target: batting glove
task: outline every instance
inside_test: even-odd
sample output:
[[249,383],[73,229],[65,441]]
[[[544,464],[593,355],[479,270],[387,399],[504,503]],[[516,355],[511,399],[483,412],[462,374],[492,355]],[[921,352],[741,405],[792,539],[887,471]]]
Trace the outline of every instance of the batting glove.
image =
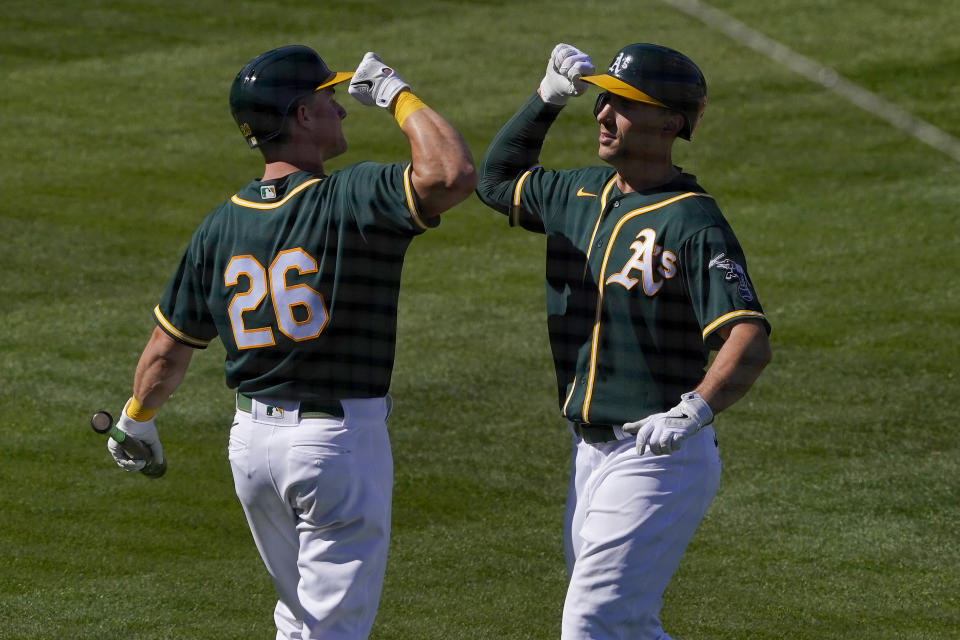
[[636,422],[627,423],[622,426],[625,433],[636,434],[637,453],[642,456],[648,446],[654,455],[662,455],[677,451],[685,440],[713,421],[713,412],[709,406],[697,392],[690,392],[682,395],[678,405],[666,412],[654,414]]
[[141,422],[128,417],[126,410],[130,401],[128,400],[116,425],[118,429],[138,440],[149,447],[153,455],[152,461],[130,457],[121,444],[112,438],[108,438],[107,447],[112,457],[121,468],[129,472],[141,471],[149,463],[153,467],[163,464],[163,453],[157,430],[153,419]]
[[588,54],[582,52],[568,44],[560,43],[555,46],[547,65],[545,75],[540,84],[539,93],[544,102],[561,106],[566,104],[571,96],[580,96],[587,90],[588,84],[580,80],[580,76],[593,74],[594,66]]
[[369,106],[389,107],[396,95],[404,89],[409,89],[409,85],[390,67],[385,65],[380,57],[373,52],[367,52],[356,70],[349,84],[348,93],[363,104]]

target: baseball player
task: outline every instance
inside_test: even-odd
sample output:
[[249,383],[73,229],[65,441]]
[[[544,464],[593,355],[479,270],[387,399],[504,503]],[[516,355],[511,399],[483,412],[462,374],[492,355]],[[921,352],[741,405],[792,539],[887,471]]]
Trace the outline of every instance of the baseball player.
[[[477,183],[470,152],[454,128],[413,94],[405,81],[376,55],[367,52],[354,73],[331,71],[315,51],[305,46],[286,46],[258,55],[233,80],[229,100],[233,116],[248,145],[263,152],[264,173],[210,213],[193,235],[154,312],[157,325],[137,364],[132,393],[116,426],[150,445],[155,459],[164,457],[153,415],[181,382],[193,352],[219,337],[226,351],[226,385],[236,389],[236,411],[229,438],[229,455],[237,492],[255,542],[279,595],[274,614],[278,639],[354,640],[368,637],[379,601],[389,541],[392,488],[392,459],[385,422],[390,410],[388,391],[394,359],[398,295],[403,257],[411,239],[439,223],[438,215],[468,197]],[[409,140],[412,160],[389,165],[362,161],[327,175],[323,164],[348,148],[340,124],[347,114],[335,97],[335,88],[349,80],[349,93],[363,104],[387,108]],[[147,462],[130,458],[112,439],[108,449],[122,468],[137,471]]]
[[[653,44],[632,44],[619,51],[605,73],[595,75],[589,55],[563,43],[554,48],[539,88],[501,129],[492,142],[481,165],[478,195],[487,205],[509,216],[510,224],[546,235],[546,294],[549,337],[556,370],[559,405],[573,438],[572,470],[565,513],[564,536],[569,582],[562,618],[563,640],[666,639],[659,617],[663,592],[717,489],[721,469],[713,417],[745,394],[770,359],[769,326],[747,272],[743,250],[713,197],[671,161],[675,138],[691,139],[706,104],[706,83],[697,65],[679,52]],[[593,111],[599,125],[598,154],[608,165],[553,172],[538,165],[541,147],[551,125],[571,96],[582,95],[590,83],[602,89]],[[707,368],[710,351],[717,351],[711,367]]]

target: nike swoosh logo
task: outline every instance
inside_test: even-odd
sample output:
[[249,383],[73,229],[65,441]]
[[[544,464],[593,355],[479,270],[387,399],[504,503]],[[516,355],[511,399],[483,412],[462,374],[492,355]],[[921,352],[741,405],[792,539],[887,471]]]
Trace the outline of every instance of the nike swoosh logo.
[[361,85],[366,86],[368,90],[371,90],[373,86],[373,82],[370,80],[360,80],[358,81],[354,81],[352,84],[355,86]]
[[597,197],[597,194],[590,193],[585,191],[581,186],[577,191],[576,195],[579,197]]

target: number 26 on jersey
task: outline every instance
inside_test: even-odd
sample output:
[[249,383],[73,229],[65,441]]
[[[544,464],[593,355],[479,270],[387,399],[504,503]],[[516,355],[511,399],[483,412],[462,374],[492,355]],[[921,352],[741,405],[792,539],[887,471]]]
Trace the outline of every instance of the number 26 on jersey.
[[276,343],[273,328],[268,326],[251,328],[244,326],[243,314],[258,307],[269,294],[279,330],[293,341],[304,341],[318,337],[328,321],[328,314],[323,296],[306,284],[287,285],[286,272],[296,270],[300,275],[317,273],[317,260],[298,247],[279,253],[268,270],[252,255],[241,255],[231,258],[224,273],[224,284],[228,287],[238,286],[241,274],[247,276],[250,284],[249,289],[235,294],[227,309],[237,347],[243,349],[272,346]]

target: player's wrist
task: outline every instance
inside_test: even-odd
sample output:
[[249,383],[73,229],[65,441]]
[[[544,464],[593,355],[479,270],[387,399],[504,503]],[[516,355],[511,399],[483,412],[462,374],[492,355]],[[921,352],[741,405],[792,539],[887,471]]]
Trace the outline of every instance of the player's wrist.
[[131,396],[124,408],[124,415],[133,420],[139,422],[145,422],[151,420],[156,414],[158,410],[157,408],[149,409],[143,406],[135,397]]
[[677,408],[687,412],[697,423],[700,428],[712,423],[714,417],[714,413],[708,402],[696,391],[681,394],[681,402]]
[[544,94],[544,92],[540,86],[536,92],[538,96],[544,105],[555,108],[555,109],[559,110],[566,106],[568,100],[564,99],[560,100],[555,98],[548,99]]
[[363,104],[368,106],[391,107],[399,93],[410,88],[408,84],[374,52],[368,52],[364,56],[351,79],[348,88],[348,93]]
[[544,78],[538,88],[537,92],[543,102],[549,105],[561,108],[567,105],[570,96],[563,94],[551,87],[550,82],[548,78]]
[[397,95],[388,107],[389,112],[394,116],[399,126],[402,126],[407,117],[413,113],[427,107],[425,103],[408,89],[403,89]]

